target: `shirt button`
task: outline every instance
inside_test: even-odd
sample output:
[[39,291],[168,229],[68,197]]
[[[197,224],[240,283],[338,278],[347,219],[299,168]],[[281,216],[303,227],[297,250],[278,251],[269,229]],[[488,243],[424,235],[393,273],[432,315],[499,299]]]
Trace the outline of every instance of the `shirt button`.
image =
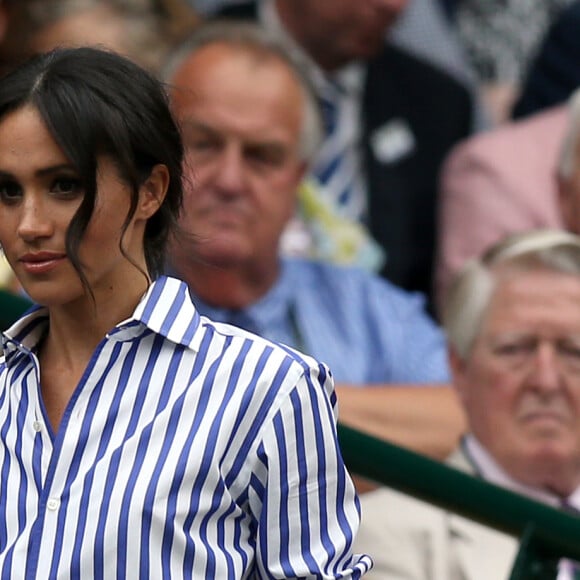
[[42,423],[38,421],[34,421],[33,424],[33,428],[36,432],[40,432],[42,429]]
[[60,504],[60,503],[59,499],[54,498],[50,498],[47,502],[47,509],[53,511],[57,510]]

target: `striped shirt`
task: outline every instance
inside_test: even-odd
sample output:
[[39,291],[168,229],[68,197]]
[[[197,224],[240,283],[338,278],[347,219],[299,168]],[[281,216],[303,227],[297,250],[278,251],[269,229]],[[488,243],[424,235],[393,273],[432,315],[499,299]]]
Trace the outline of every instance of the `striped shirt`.
[[0,361],[0,578],[68,578],[167,578],[226,579],[249,578],[358,578],[371,566],[369,557],[351,555],[351,545],[359,520],[358,500],[338,449],[335,426],[336,401],[329,369],[310,358],[230,326],[209,321],[196,311],[184,282],[165,277],[152,284],[131,318],[119,324],[99,343],[65,411],[57,433],[52,433],[41,398],[36,347],[48,324],[46,309],[36,308],[2,336],[4,356]]

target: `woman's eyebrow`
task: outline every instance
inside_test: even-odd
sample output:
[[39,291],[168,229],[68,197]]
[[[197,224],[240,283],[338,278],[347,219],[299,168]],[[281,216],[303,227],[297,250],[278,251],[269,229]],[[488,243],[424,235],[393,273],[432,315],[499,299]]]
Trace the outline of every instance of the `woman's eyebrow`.
[[36,170],[34,174],[41,177],[45,175],[54,173],[65,170],[72,171],[76,171],[72,165],[68,163],[62,163],[64,164],[59,164]]
[[[41,177],[53,174],[62,171],[68,171],[77,172],[73,165],[66,163],[62,164],[58,164],[39,169],[34,172],[36,177]],[[0,168],[0,177],[7,178],[16,179],[16,176],[11,172]]]

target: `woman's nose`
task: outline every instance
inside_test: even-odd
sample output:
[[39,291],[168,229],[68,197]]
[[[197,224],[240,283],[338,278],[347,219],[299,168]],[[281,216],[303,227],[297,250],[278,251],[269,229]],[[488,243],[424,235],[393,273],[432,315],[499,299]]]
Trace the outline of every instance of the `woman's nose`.
[[47,237],[51,235],[53,231],[53,221],[46,207],[39,199],[29,198],[22,202],[20,218],[18,224],[18,235],[23,239],[29,242],[41,237]]

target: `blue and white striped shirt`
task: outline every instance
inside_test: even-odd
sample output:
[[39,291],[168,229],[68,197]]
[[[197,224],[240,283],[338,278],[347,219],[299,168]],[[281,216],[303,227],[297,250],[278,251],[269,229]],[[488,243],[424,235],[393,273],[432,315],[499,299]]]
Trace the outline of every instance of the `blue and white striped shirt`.
[[0,578],[70,578],[172,578],[221,579],[256,578],[359,578],[370,566],[369,557],[351,555],[351,545],[360,517],[354,488],[340,456],[336,438],[333,384],[327,367],[310,358],[230,326],[209,321],[196,312],[184,282],[163,277],[152,285],[131,318],[116,326],[99,344],[65,411],[58,432],[52,433],[40,395],[39,364],[35,349],[47,326],[46,309],[35,309],[3,335],[4,358],[0,360]]

